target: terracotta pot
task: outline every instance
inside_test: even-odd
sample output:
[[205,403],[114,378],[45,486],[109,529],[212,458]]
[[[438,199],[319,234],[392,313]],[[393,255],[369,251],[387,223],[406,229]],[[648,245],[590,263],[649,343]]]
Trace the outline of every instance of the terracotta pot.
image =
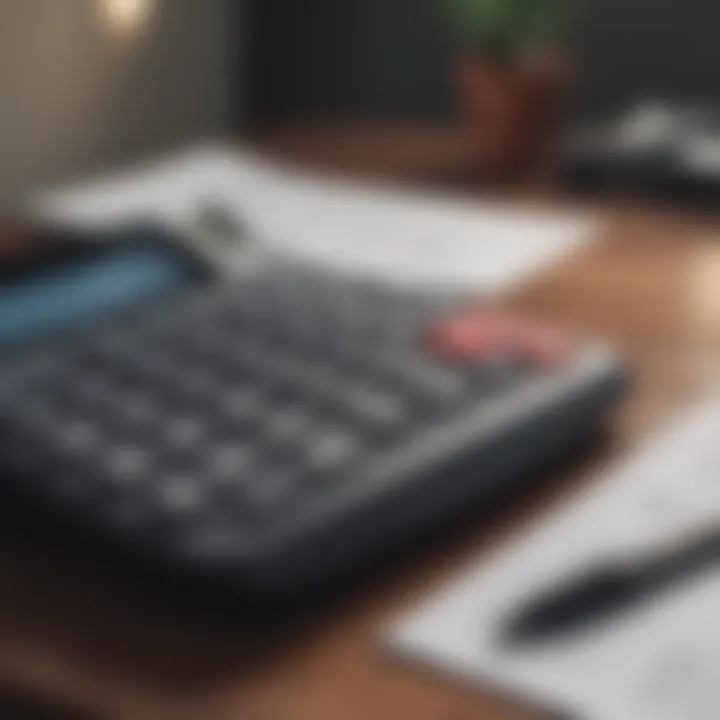
[[541,171],[547,160],[563,99],[570,80],[569,63],[557,54],[549,55],[521,66],[493,61],[476,55],[464,56],[458,60],[456,75],[462,116],[474,161],[484,176],[497,181],[512,181],[529,179]]

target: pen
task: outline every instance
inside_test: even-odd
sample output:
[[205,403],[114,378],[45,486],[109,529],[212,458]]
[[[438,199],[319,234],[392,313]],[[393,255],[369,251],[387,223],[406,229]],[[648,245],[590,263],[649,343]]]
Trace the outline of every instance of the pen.
[[691,540],[672,546],[669,550],[623,561],[608,562],[574,578],[554,591],[531,601],[519,609],[501,631],[502,642],[510,647],[528,646],[573,633],[604,622],[644,602],[662,590],[710,567],[720,560],[720,528],[714,528],[709,532],[694,536]]

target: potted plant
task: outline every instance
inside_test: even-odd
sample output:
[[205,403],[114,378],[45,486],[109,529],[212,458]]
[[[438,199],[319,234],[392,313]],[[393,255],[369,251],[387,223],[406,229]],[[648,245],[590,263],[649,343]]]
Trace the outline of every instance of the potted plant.
[[542,164],[550,144],[564,92],[570,77],[570,63],[566,45],[569,22],[569,0],[441,0],[448,11],[457,47],[456,78],[462,115],[474,156],[484,174],[495,180],[518,179],[533,174]]

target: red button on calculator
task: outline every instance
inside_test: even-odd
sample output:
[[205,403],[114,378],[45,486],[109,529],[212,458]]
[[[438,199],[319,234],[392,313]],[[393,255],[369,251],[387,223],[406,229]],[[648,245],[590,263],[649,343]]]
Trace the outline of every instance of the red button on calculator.
[[510,360],[520,360],[547,367],[555,367],[568,361],[575,350],[576,342],[570,333],[555,328],[519,318],[509,314],[485,310],[470,310],[448,319],[433,328],[430,335],[430,343],[433,351],[452,361],[461,362],[476,362],[488,359],[506,358]]

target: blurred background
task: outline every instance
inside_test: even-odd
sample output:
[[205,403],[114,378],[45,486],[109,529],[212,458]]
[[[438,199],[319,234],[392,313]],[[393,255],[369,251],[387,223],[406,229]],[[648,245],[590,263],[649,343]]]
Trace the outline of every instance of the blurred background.
[[[693,394],[713,387],[697,369],[702,361],[715,370],[720,355],[717,226],[692,215],[682,230],[666,219],[664,199],[701,201],[715,211],[720,194],[720,4],[711,0],[0,0],[0,217],[13,214],[30,196],[183,148],[220,140],[306,163],[444,187],[453,182],[478,195],[497,190],[518,199],[536,186],[556,190],[557,205],[574,209],[575,192],[653,200],[658,216],[613,216],[601,230],[611,239],[594,260],[565,265],[557,284],[532,286],[516,300],[521,312],[542,313],[619,344],[639,369],[639,389],[620,433],[622,447],[631,446],[659,415]],[[73,719],[78,697],[107,717],[120,706],[122,720],[306,720],[343,720],[406,716],[421,719],[517,720],[532,717],[431,686],[426,677],[401,678],[376,657],[375,625],[389,606],[402,607],[417,594],[416,577],[434,586],[447,565],[474,557],[478,549],[437,551],[435,564],[419,556],[412,576],[342,624],[329,614],[294,647],[243,674],[240,643],[224,625],[213,634],[134,605],[82,572],[73,580],[63,563],[40,547],[37,567],[14,548],[0,556],[12,582],[1,581],[0,670],[32,691],[19,697],[0,688],[0,717],[64,719],[65,708],[35,709],[34,686],[71,701]],[[202,709],[195,715],[184,714],[190,678]],[[274,222],[273,198],[263,184],[255,197]],[[242,714],[211,714],[220,698]],[[538,219],[532,214],[515,234],[531,236]],[[286,224],[313,234],[318,210],[310,220]],[[338,222],[356,226],[352,242],[369,227],[335,215]],[[478,7],[511,8],[488,19]],[[434,233],[445,243],[445,225]],[[511,208],[512,223],[524,215]]]
[[[0,7],[0,154],[0,190],[6,199],[47,178],[63,177],[203,137],[267,132],[312,125],[346,124],[457,128],[458,110],[454,65],[458,49],[438,0],[4,0]],[[713,0],[574,0],[568,47],[572,48],[573,83],[564,95],[565,118],[605,116],[643,98],[715,99],[720,52],[715,31],[719,10]]]
[[[456,115],[451,69],[454,46],[448,34],[441,7],[437,0],[299,0],[261,0],[248,4],[248,19],[254,38],[249,75],[249,116],[259,128],[294,121],[315,121],[341,117],[377,121],[415,121],[452,123]],[[619,108],[630,100],[645,97],[714,97],[717,92],[717,66],[720,55],[714,26],[720,11],[712,0],[574,0],[573,7],[572,46],[583,78],[576,88],[576,111],[587,114]]]

